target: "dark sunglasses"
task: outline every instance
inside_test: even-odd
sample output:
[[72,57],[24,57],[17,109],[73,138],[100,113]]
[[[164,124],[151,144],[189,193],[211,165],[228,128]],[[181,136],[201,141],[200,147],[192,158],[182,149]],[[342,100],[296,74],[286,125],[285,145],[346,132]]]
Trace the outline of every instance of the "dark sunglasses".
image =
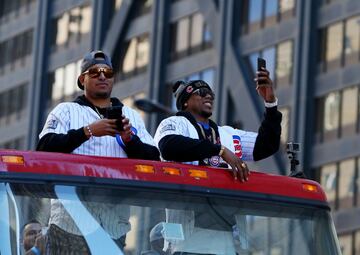
[[194,90],[192,94],[195,94],[200,96],[201,97],[207,97],[205,96],[210,95],[214,100],[215,96],[213,92],[214,91],[209,90],[211,89],[205,88],[200,88],[195,90]]
[[109,79],[114,77],[114,73],[113,69],[109,68],[95,67],[93,67],[84,72],[83,74],[90,74],[88,75],[92,78],[97,78],[103,73],[105,77]]

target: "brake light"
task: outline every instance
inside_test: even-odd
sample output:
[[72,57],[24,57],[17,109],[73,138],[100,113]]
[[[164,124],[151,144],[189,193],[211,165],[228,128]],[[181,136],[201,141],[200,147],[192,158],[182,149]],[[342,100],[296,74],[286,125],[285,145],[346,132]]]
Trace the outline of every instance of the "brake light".
[[23,156],[8,155],[5,155],[1,156],[1,158],[2,162],[10,164],[24,164],[24,160]]
[[164,173],[164,174],[173,175],[180,176],[181,174],[181,173],[180,169],[168,167],[164,167],[162,168]]
[[207,172],[203,170],[189,169],[188,172],[189,170],[189,174],[190,176],[195,178],[198,179],[202,178],[203,179],[207,179],[208,177]]
[[135,170],[136,172],[145,173],[154,174],[155,172],[155,170],[153,166],[147,165],[135,165]]
[[312,184],[302,184],[303,190],[311,192],[318,192],[317,186]]

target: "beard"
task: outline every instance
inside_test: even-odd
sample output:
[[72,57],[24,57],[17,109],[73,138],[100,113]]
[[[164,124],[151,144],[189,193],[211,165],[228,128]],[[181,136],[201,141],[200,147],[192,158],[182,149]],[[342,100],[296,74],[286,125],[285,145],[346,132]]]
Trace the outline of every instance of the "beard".
[[97,92],[94,94],[95,98],[100,99],[106,99],[110,97],[111,93],[111,91],[107,92]]
[[203,111],[199,114],[203,117],[206,118],[210,118],[212,116],[212,112]]

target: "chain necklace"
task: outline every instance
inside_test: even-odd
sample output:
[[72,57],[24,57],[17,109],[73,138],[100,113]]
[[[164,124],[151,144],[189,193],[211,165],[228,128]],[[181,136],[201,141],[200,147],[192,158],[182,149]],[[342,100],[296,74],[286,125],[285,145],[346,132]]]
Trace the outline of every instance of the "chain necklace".
[[216,144],[216,134],[214,129],[210,126],[211,133],[211,137],[207,137],[205,133],[204,128],[199,122],[198,124],[199,126],[202,134],[205,139],[209,140],[215,144]]
[[104,117],[104,115],[100,114],[100,113],[96,106],[94,106],[94,108],[97,114],[99,115],[100,119],[103,119]]
[[[104,119],[104,115],[100,113],[97,106],[93,105],[95,110],[98,115],[99,115],[100,119]],[[110,108],[112,106],[112,102],[110,102]]]

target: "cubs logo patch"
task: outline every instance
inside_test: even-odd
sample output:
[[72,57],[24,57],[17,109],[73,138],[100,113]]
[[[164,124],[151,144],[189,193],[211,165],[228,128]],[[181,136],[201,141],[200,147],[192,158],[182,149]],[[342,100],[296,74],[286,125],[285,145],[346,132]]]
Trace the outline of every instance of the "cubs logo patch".
[[46,128],[51,129],[56,129],[57,126],[59,122],[57,121],[59,120],[53,119],[49,119],[46,124]]
[[193,91],[193,87],[192,86],[188,86],[186,89],[186,91],[187,93],[191,93]]
[[235,152],[234,152],[237,157],[242,158],[242,153],[241,140],[240,136],[236,135],[233,135],[233,140]]
[[209,163],[211,166],[218,167],[220,164],[220,157],[218,156],[214,156],[209,159]]

